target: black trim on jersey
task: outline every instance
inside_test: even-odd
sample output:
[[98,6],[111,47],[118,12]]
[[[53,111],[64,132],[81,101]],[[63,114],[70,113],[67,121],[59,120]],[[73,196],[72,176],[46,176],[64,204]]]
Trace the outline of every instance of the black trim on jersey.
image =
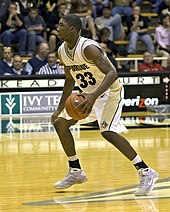
[[63,65],[64,63],[61,57],[61,46],[58,50],[58,55],[59,59],[62,63]]
[[83,59],[88,63],[93,64],[94,66],[94,62],[91,61],[93,60],[89,60],[85,57],[83,49],[82,49],[85,42],[89,41],[91,39],[86,39],[83,43],[81,47],[81,51]]
[[64,46],[64,47],[66,54],[70,59],[74,61],[74,57],[76,49],[79,43],[81,36],[80,36],[77,41],[74,47],[73,46],[74,49],[73,56],[70,55],[68,49],[67,43],[65,41]]
[[113,121],[119,108],[120,104],[120,103],[122,100],[121,93],[123,88],[121,87],[120,95],[120,99],[116,110],[114,115],[113,116],[112,121],[111,121],[108,129],[110,130],[108,131],[112,131],[110,129]]
[[[86,42],[90,40],[91,42],[91,39],[86,39],[83,43],[81,47],[82,56],[85,61],[89,63],[94,65],[95,63],[91,61],[93,60],[89,60],[85,57],[84,52],[82,49],[85,42]],[[97,45],[98,44],[97,41],[95,46],[95,41],[93,41],[92,44],[89,45],[93,45],[98,48],[101,53],[102,53],[105,58],[105,55],[107,59],[107,56],[102,48]]]

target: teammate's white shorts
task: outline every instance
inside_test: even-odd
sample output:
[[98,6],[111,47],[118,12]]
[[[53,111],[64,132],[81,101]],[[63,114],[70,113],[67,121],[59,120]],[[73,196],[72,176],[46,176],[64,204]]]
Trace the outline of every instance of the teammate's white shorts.
[[[103,95],[97,99],[90,114],[87,118],[78,121],[78,123],[82,124],[92,122],[96,120],[98,121],[99,127],[101,132],[106,131],[112,131],[117,133],[128,132],[127,128],[122,124],[120,120],[124,98],[124,90],[123,86],[119,86],[118,89],[111,89],[111,88],[106,91],[104,95]],[[69,120],[71,117],[67,114],[65,108],[62,113],[58,116]],[[120,82],[116,82],[114,83],[118,83]]]

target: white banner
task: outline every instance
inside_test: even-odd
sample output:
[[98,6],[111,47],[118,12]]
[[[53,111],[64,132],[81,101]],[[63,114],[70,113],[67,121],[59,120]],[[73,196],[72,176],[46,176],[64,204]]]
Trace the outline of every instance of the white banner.
[[[0,88],[6,89],[7,88],[41,88],[48,87],[46,88],[60,87],[64,87],[64,85],[65,79],[26,79],[19,79],[15,80],[1,80],[0,83]],[[139,76],[135,77],[131,76],[129,77],[119,77],[120,81],[125,85],[147,85],[160,84],[160,76]]]

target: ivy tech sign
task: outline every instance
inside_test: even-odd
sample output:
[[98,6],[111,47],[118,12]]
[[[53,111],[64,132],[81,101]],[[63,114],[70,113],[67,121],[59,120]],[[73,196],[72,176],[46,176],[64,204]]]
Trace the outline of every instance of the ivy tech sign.
[[7,115],[7,114],[11,115],[16,114],[20,114],[20,95],[16,94],[18,95],[14,94],[2,94],[1,97],[1,114],[3,115]]
[[27,115],[27,114],[31,115],[46,114],[50,114],[54,112],[55,111],[61,97],[61,91],[57,91],[55,92],[33,92],[25,93],[27,92],[19,93],[2,93],[0,96],[0,102],[1,100],[0,109],[0,114],[3,115]]

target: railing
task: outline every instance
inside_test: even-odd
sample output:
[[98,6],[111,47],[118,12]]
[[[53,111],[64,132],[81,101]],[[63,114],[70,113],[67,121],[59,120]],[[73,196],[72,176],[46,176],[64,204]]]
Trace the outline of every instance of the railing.
[[[140,57],[135,57],[133,54],[133,57],[129,56],[130,57],[118,57],[114,59],[117,61],[127,61],[125,62],[130,61],[132,61],[133,62],[134,60],[134,69],[132,69],[132,72],[138,72],[138,65],[139,61],[143,61],[143,57],[142,56]],[[166,60],[167,60],[167,57],[155,57],[152,59],[157,60],[161,60],[159,61]]]

